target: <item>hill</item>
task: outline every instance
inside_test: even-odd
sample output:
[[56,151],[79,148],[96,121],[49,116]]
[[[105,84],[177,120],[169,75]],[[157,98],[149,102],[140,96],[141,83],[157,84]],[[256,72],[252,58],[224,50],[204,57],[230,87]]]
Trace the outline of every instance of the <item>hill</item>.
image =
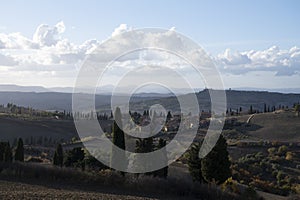
[[[300,117],[296,116],[294,112],[281,110],[282,111],[278,111],[267,113],[262,113],[256,114],[251,118],[250,122],[247,126],[243,128],[239,127],[236,127],[237,130],[242,129],[241,132],[243,132],[251,138],[257,140],[279,141],[282,142],[300,142],[300,136],[299,132],[300,128]],[[249,119],[250,115],[245,115],[237,118],[239,122],[245,123]]]
[[62,140],[69,141],[73,137],[77,135],[76,129],[72,120],[63,120],[47,119],[49,118],[35,120],[25,119],[20,118],[11,116],[4,115],[0,115],[0,140],[5,141],[10,141],[12,145],[14,139],[21,137],[25,140],[30,140],[32,137],[37,138],[41,138],[47,137],[47,139],[58,140],[58,141]]
[[[270,108],[274,106],[277,108],[280,106],[287,106],[290,108],[296,103],[300,101],[300,94],[287,94],[271,92],[261,91],[244,91],[230,90],[226,90],[227,106],[228,109],[232,109],[234,111],[241,108],[244,112],[249,110],[250,106],[255,110],[263,111],[265,103]],[[169,97],[146,100],[139,102],[134,102],[131,106],[133,110],[141,111],[147,109],[152,105],[156,104],[160,104],[164,106],[168,110],[180,112],[180,107],[176,97],[172,96]],[[208,88],[196,94],[199,104],[200,110],[206,110],[204,111],[210,110],[211,102]],[[192,94],[186,94],[185,97],[187,97]],[[214,92],[219,92],[218,90],[214,90]]]

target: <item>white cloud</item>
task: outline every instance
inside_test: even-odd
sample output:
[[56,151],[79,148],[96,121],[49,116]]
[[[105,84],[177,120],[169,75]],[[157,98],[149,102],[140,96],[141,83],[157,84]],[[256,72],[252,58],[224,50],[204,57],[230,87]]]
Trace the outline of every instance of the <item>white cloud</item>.
[[8,55],[4,55],[0,53],[0,66],[14,66],[18,64],[18,62],[13,59],[15,58],[12,58],[12,57]]
[[115,28],[112,34],[112,38],[113,37],[124,32],[131,30],[133,28],[128,28],[127,24],[120,24],[119,27]]
[[233,74],[243,74],[252,71],[271,71],[276,72],[276,76],[283,76],[296,74],[300,72],[300,50],[297,46],[287,50],[281,50],[278,46],[273,46],[265,50],[257,51],[253,50],[242,52],[233,52],[229,49],[225,49],[224,53],[220,54],[215,58],[216,62],[220,68],[220,69]]
[[[70,74],[75,75],[86,55],[91,53],[102,43],[102,47],[99,51],[105,52],[106,58],[100,57],[101,61],[110,61],[126,51],[126,49],[137,47],[141,44],[151,44],[169,49],[181,49],[185,45],[181,38],[175,32],[174,26],[166,32],[141,34],[138,32],[131,34],[119,35],[133,29],[126,24],[122,24],[113,31],[111,35],[119,40],[116,42],[103,43],[98,40],[94,39],[87,40],[81,44],[77,45],[73,43],[63,36],[67,28],[62,20],[53,26],[45,24],[38,26],[32,38],[25,37],[20,33],[10,33],[8,34],[0,33],[0,66],[6,66],[5,71],[5,76],[10,77],[19,77],[22,73],[27,74],[24,78],[19,80],[25,80],[29,73],[36,74],[42,81],[42,77],[51,77],[62,78]],[[288,49],[281,49],[278,47],[274,46],[267,49],[258,51],[252,50],[242,52],[234,51],[227,49],[222,53],[213,58],[221,71],[230,74],[237,74],[244,75],[250,72],[263,71],[276,73],[277,76],[287,76],[300,74],[300,48],[296,47]],[[177,69],[181,70],[183,74],[194,74],[183,65],[181,60],[167,54],[153,51],[133,53],[129,55],[119,58],[116,65],[124,68],[130,65],[140,65],[148,63],[160,67],[162,71],[164,66],[172,66]],[[198,59],[204,53],[200,51],[188,52],[194,59]],[[129,43],[128,40],[134,38],[134,42]],[[4,77],[4,72],[0,72],[0,77]],[[156,67],[154,71],[160,71]],[[74,75],[73,79],[77,78]]]
[[53,27],[48,26],[50,25],[45,24],[41,24],[37,29],[33,36],[33,41],[41,46],[49,46],[56,45],[59,39],[59,35],[65,32],[65,26],[63,21],[62,21],[58,23]]
[[35,44],[32,40],[25,37],[20,33],[14,33],[6,34],[0,33],[0,49],[36,49],[38,48],[38,44]]

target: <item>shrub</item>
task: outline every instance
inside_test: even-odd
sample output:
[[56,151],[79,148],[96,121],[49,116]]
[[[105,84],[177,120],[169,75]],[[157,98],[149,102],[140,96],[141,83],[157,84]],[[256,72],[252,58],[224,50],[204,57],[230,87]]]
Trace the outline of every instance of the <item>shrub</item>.
[[247,187],[243,193],[241,195],[241,199],[246,200],[254,200],[263,199],[263,198],[259,196],[255,190],[251,187]]
[[285,145],[283,145],[279,147],[278,150],[278,154],[281,155],[285,155],[288,149],[289,148]]

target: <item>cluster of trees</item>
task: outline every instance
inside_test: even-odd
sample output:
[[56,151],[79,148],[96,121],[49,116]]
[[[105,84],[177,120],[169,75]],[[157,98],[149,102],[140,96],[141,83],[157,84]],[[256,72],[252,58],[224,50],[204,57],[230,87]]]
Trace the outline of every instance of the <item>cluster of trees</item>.
[[210,152],[205,157],[201,159],[199,156],[200,147],[200,143],[193,143],[189,152],[188,157],[188,164],[190,173],[194,181],[211,183],[212,182],[217,184],[221,184],[227,180],[231,175],[231,170],[230,168],[231,164],[229,160],[227,148],[227,144],[225,138],[221,135],[218,140],[216,144]]
[[9,142],[0,142],[0,161],[4,162],[8,162],[17,161],[23,162],[24,160],[24,149],[23,142],[22,138],[19,138],[17,145],[15,148],[11,148]]
[[258,108],[254,108],[254,106],[252,105],[249,106],[249,109],[244,112],[243,111],[242,107],[241,107],[234,109],[230,108],[226,110],[226,115],[229,116],[239,115],[243,113],[251,114],[260,113],[274,112],[277,109],[281,110],[282,109],[288,108],[288,106],[286,106],[279,104],[278,107],[274,106],[267,105],[265,102],[262,109],[261,105],[256,107],[260,107]]
[[241,114],[243,110],[242,111],[242,107],[240,107],[235,110],[231,108],[227,109],[226,111],[226,115],[231,115],[229,116],[237,115]]
[[250,107],[248,111],[248,114],[260,113],[263,112],[263,113],[272,112],[276,111],[276,109],[280,110],[282,109],[286,109],[289,107],[287,106],[286,106],[279,104],[278,107],[274,106],[274,105],[272,106],[268,105],[265,103],[264,102],[263,109],[263,110],[258,109],[254,109],[252,105],[250,105]]
[[[113,130],[112,134],[113,138],[113,144],[118,147],[124,150],[126,149],[125,140],[125,135],[122,129],[122,125],[121,120],[122,117],[120,108],[117,107],[114,116]],[[166,141],[162,139],[159,139],[157,145],[154,144],[154,140],[153,137],[149,137],[151,138],[146,138],[142,139],[140,138],[136,140],[136,145],[135,152],[138,153],[146,153],[154,151],[157,149],[163,148],[166,144]],[[128,158],[126,158],[125,151],[123,155],[117,154],[116,150],[114,147],[112,150],[111,161],[111,163],[118,162],[118,165],[123,165],[124,167],[128,166]],[[168,173],[168,167],[165,167],[161,169],[153,172],[144,173],[147,175],[151,175],[166,178]],[[146,117],[147,116],[149,115],[149,111],[145,111],[144,113]],[[143,164],[139,164],[137,165],[142,165],[146,163],[141,163]],[[140,167],[144,167],[142,166],[137,166]],[[130,114],[133,116],[135,115]],[[166,157],[165,160],[167,160]],[[124,174],[123,171],[122,174]]]
[[53,113],[45,111],[36,110],[30,107],[25,107],[16,105],[12,103],[8,103],[5,107],[5,105],[0,105],[0,108],[1,112],[6,113],[11,113],[17,115],[26,115],[30,116],[45,117],[49,117],[53,115]]
[[[53,138],[50,136],[32,136],[24,138],[24,145],[36,145],[51,146],[55,146],[59,143],[63,143],[64,141],[64,139],[62,137],[61,139]],[[13,141],[13,146],[17,146],[18,140],[18,138],[15,138]]]
[[107,169],[107,167],[95,158],[89,154],[82,148],[80,147],[74,148],[71,150],[64,152],[61,144],[58,144],[54,153],[53,160],[53,165],[61,167],[65,166],[66,167],[78,168],[82,170],[88,169],[91,170],[96,170]]

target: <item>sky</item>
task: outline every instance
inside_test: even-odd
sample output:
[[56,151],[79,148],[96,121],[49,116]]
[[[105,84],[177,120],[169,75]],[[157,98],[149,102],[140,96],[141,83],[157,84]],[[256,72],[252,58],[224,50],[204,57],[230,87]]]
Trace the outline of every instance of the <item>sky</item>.
[[[300,26],[298,25],[300,17],[300,1],[284,0],[273,1],[269,0],[251,1],[224,0],[196,1],[147,0],[141,1],[136,0],[126,1],[56,1],[58,0],[48,1],[28,0],[30,1],[5,1],[1,2],[0,23],[0,84],[36,85],[48,87],[72,87],[85,56],[91,52],[96,47],[116,33],[133,29],[148,27],[152,27],[175,30],[197,42],[211,56],[218,68],[226,88],[248,87],[259,88],[299,88],[300,82]],[[195,78],[188,74],[189,79]],[[114,81],[106,83],[111,85]],[[111,78],[106,80],[116,80]]]

